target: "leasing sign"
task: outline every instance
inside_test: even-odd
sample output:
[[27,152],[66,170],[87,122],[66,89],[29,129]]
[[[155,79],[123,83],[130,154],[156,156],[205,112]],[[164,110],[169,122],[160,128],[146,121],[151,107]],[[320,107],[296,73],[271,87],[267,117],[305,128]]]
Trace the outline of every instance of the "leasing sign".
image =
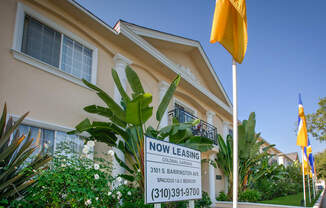
[[163,141],[146,137],[145,140],[145,159],[144,163],[145,173],[145,203],[155,203],[175,201],[198,199],[202,198],[201,177],[201,155],[199,151]]

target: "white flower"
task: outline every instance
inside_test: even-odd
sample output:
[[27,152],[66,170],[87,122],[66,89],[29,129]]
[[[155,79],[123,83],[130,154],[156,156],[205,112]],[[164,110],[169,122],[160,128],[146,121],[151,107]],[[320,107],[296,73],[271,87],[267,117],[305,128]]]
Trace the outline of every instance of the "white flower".
[[112,193],[113,192],[108,192],[108,196],[110,196]]
[[88,147],[94,147],[95,146],[95,142],[93,141],[88,141],[87,144]]
[[131,192],[129,190],[127,194],[130,196],[131,196]]
[[136,171],[141,172],[141,170],[139,169]]
[[100,197],[96,197],[97,202],[99,198]]
[[121,192],[119,190],[117,193],[118,196],[121,196]]
[[118,182],[121,182],[122,180],[121,176],[120,178],[119,176],[117,179]]
[[66,167],[66,165],[65,164],[61,164],[61,167]]
[[109,150],[108,153],[109,155],[113,157],[114,155],[114,151],[113,150]]
[[110,188],[111,184],[110,181],[109,180],[107,184]]
[[68,196],[66,194],[62,194],[62,198],[66,199],[65,198]]
[[84,154],[88,154],[89,150],[89,147],[86,145],[85,144],[82,151]]
[[125,179],[124,184],[127,185],[128,183],[127,179],[126,181]]
[[99,169],[99,164],[95,163],[94,165],[94,169],[97,170]]
[[94,175],[95,180],[99,179],[99,175],[97,174]]
[[85,203],[86,207],[87,206],[91,204],[91,200],[89,198]]

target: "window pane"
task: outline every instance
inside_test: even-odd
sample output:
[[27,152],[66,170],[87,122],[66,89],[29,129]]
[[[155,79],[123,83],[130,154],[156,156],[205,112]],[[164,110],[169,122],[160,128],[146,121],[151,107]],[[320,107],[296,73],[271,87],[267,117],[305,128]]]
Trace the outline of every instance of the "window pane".
[[78,42],[73,40],[66,36],[65,35],[63,39],[62,58],[61,67],[62,71],[66,72],[80,79],[84,78],[85,80],[91,81],[92,56],[92,50],[84,46]]
[[29,16],[25,16],[24,27],[22,46],[22,52],[27,54],[44,62],[56,67],[59,67],[60,48],[61,40],[61,34],[49,27],[41,23],[35,19]]
[[[64,142],[68,143],[71,149],[74,153],[76,153],[80,154],[82,151],[82,150],[84,143],[82,139],[80,139],[80,137],[76,135],[68,135],[67,133],[59,131],[56,131],[55,142],[56,150],[54,151],[57,151],[60,144],[60,143]],[[68,156],[71,154],[65,153],[63,153],[64,155]]]
[[53,155],[54,151],[54,131],[52,130],[43,129],[43,133],[42,140],[43,147],[46,147],[47,145],[47,152],[52,155]]
[[[27,136],[30,130],[31,132],[31,138],[35,139],[34,140],[32,144],[32,146],[35,145],[39,145],[39,148],[33,152],[32,156],[36,156],[40,151],[41,149],[46,153],[53,154],[54,135],[54,131],[53,130],[43,129],[39,129],[41,128],[25,125],[20,125],[19,127],[19,131],[21,135],[23,134]],[[41,130],[41,136],[39,140],[37,140],[39,130]],[[43,149],[44,148],[46,148],[47,146],[47,149]]]

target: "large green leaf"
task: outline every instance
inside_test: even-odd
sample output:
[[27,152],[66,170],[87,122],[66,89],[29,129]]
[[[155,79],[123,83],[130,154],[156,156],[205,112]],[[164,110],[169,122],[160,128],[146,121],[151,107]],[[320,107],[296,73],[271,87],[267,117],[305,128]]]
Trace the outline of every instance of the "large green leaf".
[[108,108],[100,106],[94,105],[88,105],[90,106],[86,106],[84,109],[86,112],[96,114],[107,117],[108,118],[113,122],[120,126],[124,128],[126,126],[126,122],[125,122],[121,120],[113,114],[111,110]]
[[139,150],[140,144],[140,143],[143,137],[142,132],[142,130],[140,126],[132,126],[134,127],[130,127],[126,130],[129,136],[127,141],[125,141],[126,147],[129,153],[133,154],[134,157],[138,157],[140,153],[140,148]]
[[124,174],[120,174],[119,176],[124,179],[131,182],[135,181],[135,176],[131,175]]
[[124,164],[126,163],[122,161],[117,155],[118,154],[114,154],[114,156],[119,165],[129,172],[129,173],[133,174],[135,172],[133,170],[129,168],[127,164]]
[[123,109],[105,92],[96,86],[84,79],[83,78],[83,83],[92,89],[96,91],[97,91],[98,96],[103,100],[110,109],[114,115],[120,119],[120,120],[125,121],[125,113]]
[[127,66],[126,66],[125,70],[127,79],[130,86],[136,96],[140,94],[144,94],[144,90],[141,83],[139,78],[137,74],[131,67]]
[[121,96],[125,104],[129,102],[130,102],[130,98],[129,97],[123,88],[119,77],[118,74],[115,69],[112,69],[112,76],[116,85],[117,89],[118,89]]
[[127,104],[126,111],[126,122],[135,125],[141,125],[143,124],[151,117],[152,113],[153,107],[149,107],[149,105],[152,101],[152,96],[149,92],[144,94],[138,95],[138,96]]
[[171,84],[165,94],[160,104],[159,105],[158,109],[156,113],[156,120],[160,122],[170,102],[177,87],[179,83],[181,78],[180,75],[178,75]]
[[100,92],[96,94],[105,102],[112,112],[116,117],[123,121],[125,121],[125,112],[110,96],[105,93],[101,92]]
[[193,136],[188,139],[187,139],[185,143],[181,143],[180,145],[194,149],[195,149],[201,152],[205,152],[211,149],[212,149],[213,145],[212,146],[213,142],[211,140],[205,137],[197,136]]

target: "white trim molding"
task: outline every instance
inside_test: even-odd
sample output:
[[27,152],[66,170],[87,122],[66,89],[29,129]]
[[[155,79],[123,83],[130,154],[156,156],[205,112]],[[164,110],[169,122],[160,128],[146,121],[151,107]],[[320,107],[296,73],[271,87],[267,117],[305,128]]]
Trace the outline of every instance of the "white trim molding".
[[[189,46],[197,48],[209,69],[215,80],[222,92],[226,100],[231,107],[233,105],[232,104],[230,100],[225,91],[225,90],[216,74],[208,58],[201,45],[199,41],[194,40],[174,35],[162,32],[132,24],[125,22],[121,22],[129,28],[136,34],[138,35],[152,38],[171,42],[175,43]],[[120,28],[120,23],[119,25],[119,30]]]
[[34,18],[44,24],[48,26],[70,38],[80,43],[86,47],[92,50],[92,63],[91,82],[96,85],[97,77],[98,51],[96,47],[73,33],[46,17],[40,14],[36,11],[27,6],[20,2],[18,2],[17,5],[15,28],[13,40],[12,51],[15,58],[26,63],[31,65],[37,68],[48,72],[65,79],[81,86],[85,86],[84,85],[81,80],[73,76],[62,71],[57,67],[47,64],[41,61],[26,54],[21,51],[22,45],[23,34],[24,26],[24,19],[26,14]]
[[28,55],[22,52],[12,49],[11,48],[11,52],[13,53],[14,58],[15,58],[32,66],[36,67],[36,68],[47,72],[55,75],[62,78],[67,80],[71,82],[87,89],[92,90],[86,86],[81,80],[65,72],[58,69],[58,68],[44,62]]
[[[26,117],[22,122],[23,125],[35,126],[35,127],[47,129],[57,131],[68,132],[74,130],[73,128],[52,123],[42,121],[33,119],[28,117]],[[20,118],[20,116],[13,114],[9,114],[9,118],[11,116],[15,122],[16,121]]]
[[[193,81],[186,76],[182,75],[182,73],[180,70],[179,66],[173,62],[164,55],[150,44],[142,38],[135,33],[131,28],[129,28],[128,24],[121,21],[120,22],[120,34],[122,34],[149,53],[155,58],[167,67],[177,74],[181,74],[182,78],[186,81],[191,85],[197,89],[218,105],[222,107],[227,112],[232,115],[232,105],[227,105],[207,89],[197,83],[193,83]],[[225,89],[221,88],[223,92],[223,90]]]

